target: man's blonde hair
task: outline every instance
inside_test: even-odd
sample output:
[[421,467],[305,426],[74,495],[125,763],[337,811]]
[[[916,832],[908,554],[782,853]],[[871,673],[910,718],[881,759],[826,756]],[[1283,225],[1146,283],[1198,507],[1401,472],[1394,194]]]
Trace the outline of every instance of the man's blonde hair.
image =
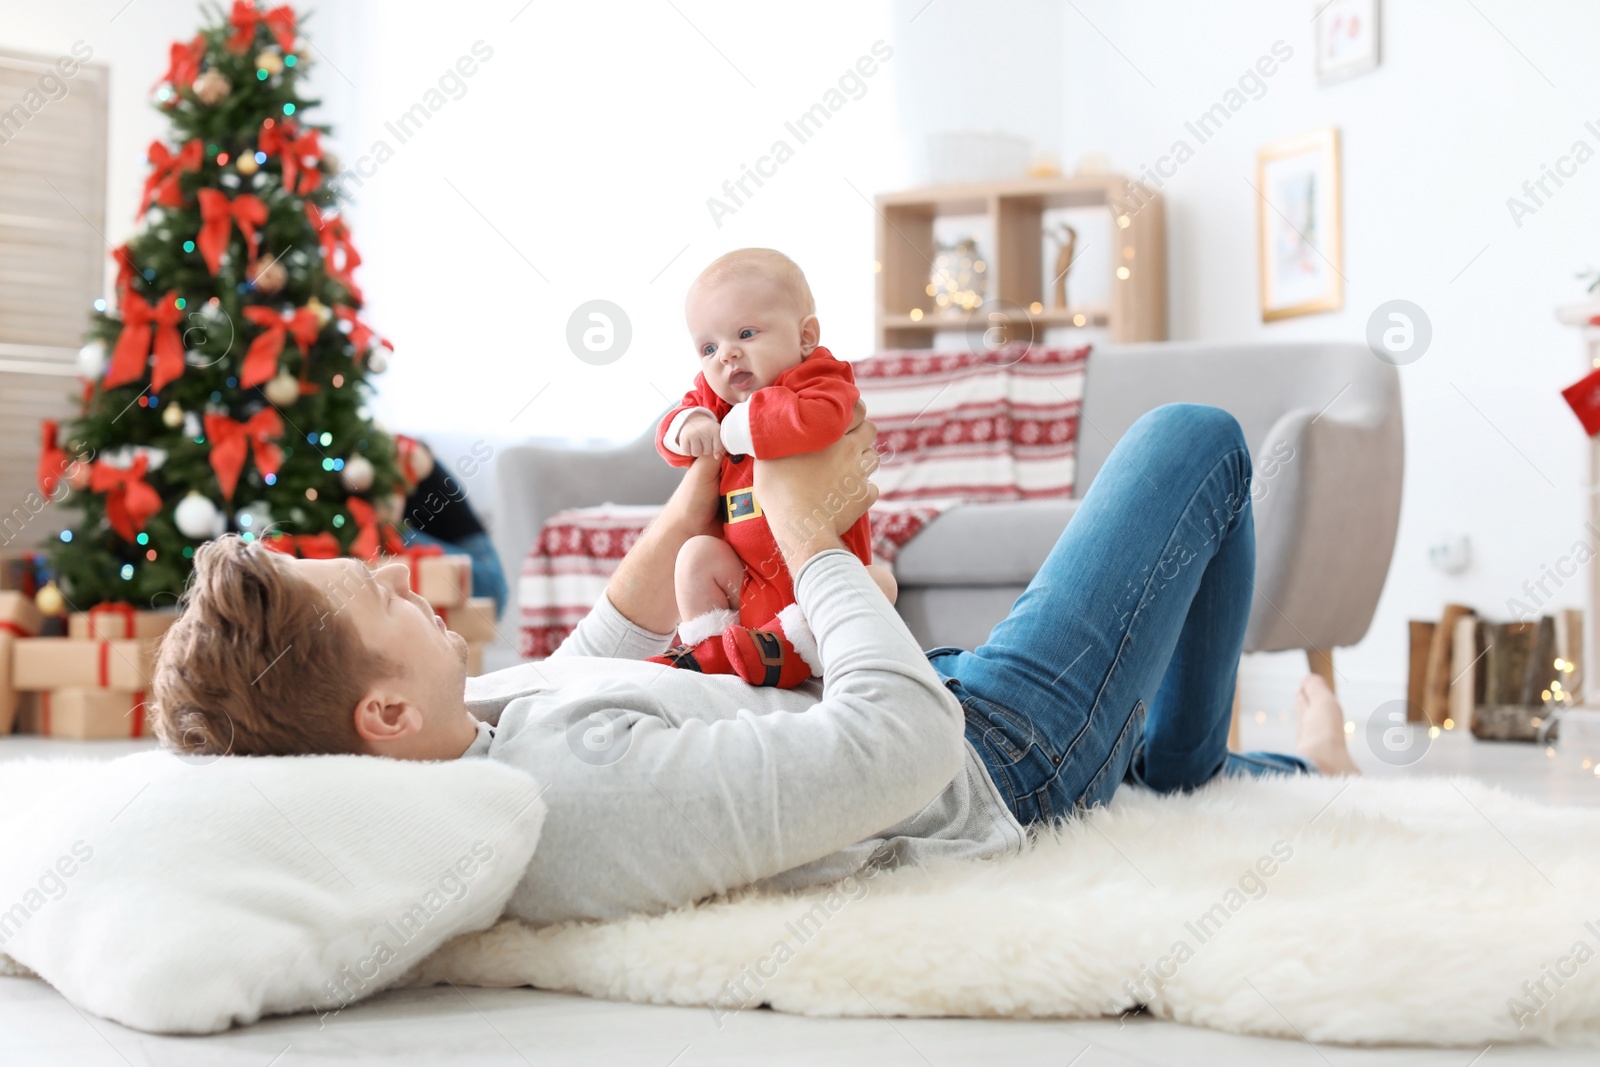
[[802,317],[815,314],[815,300],[804,273],[794,261],[779,251],[767,248],[746,248],[732,251],[721,256],[706,267],[691,285],[691,290],[735,277],[759,276],[769,279],[784,289],[793,300]]
[[352,718],[356,705],[372,683],[394,670],[384,656],[366,647],[352,623],[323,592],[291,571],[286,557],[229,533],[196,550],[194,571],[181,602],[181,614],[162,639],[153,670],[150,709],[154,731],[166,747],[185,755],[273,755],[350,753],[362,751]]

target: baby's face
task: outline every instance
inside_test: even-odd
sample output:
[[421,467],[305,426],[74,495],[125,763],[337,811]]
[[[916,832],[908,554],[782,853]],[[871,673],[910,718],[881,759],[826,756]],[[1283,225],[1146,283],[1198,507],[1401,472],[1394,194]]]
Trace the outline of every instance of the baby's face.
[[745,274],[693,286],[686,305],[688,325],[706,381],[720,398],[730,404],[744,403],[759,389],[773,384],[782,372],[801,363],[807,353],[802,338],[802,324],[809,316],[794,306],[794,300],[781,285],[761,275]]

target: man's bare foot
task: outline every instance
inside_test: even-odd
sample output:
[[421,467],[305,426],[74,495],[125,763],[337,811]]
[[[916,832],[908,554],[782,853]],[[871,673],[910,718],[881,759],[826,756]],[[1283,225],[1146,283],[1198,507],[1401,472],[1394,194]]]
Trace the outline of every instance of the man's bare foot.
[[1322,677],[1314,673],[1306,675],[1295,695],[1294,706],[1297,718],[1297,752],[1312,763],[1325,775],[1359,775],[1360,771],[1348,752],[1342,708]]

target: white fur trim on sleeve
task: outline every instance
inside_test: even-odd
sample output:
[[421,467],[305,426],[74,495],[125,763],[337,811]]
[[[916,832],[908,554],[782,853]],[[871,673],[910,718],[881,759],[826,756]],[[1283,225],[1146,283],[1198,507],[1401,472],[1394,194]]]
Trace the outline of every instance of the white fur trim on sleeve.
[[749,455],[755,458],[760,458],[754,451],[750,425],[749,402],[735,404],[721,422],[721,439],[728,452],[733,455]]
[[705,407],[695,407],[682,410],[672,419],[663,438],[663,444],[671,451],[680,455],[689,455],[679,443],[678,437],[683,425],[689,417],[697,413],[704,413],[714,419],[716,414]]
[[720,633],[738,621],[738,614],[730,609],[725,608],[711,610],[681,624],[678,629],[678,635],[681,642],[691,647],[699,644],[707,638]]
[[815,638],[799,604],[789,604],[778,613],[778,620],[783,629],[785,637],[811,669],[813,675],[820,677],[822,673],[819,650]]

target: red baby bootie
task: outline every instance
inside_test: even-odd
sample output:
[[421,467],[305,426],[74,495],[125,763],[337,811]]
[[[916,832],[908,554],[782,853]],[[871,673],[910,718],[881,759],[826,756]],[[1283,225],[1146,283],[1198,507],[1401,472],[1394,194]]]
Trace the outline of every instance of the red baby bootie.
[[731,626],[721,635],[725,653],[739,677],[750,685],[788,689],[796,687],[821,672],[814,638],[798,606],[791,604],[765,626],[758,628]]
[[729,626],[737,623],[737,614],[729,609],[720,609],[705,613],[681,625],[678,632],[681,643],[659,656],[648,657],[646,661],[702,673],[731,675],[736,673],[725,652],[722,634]]

